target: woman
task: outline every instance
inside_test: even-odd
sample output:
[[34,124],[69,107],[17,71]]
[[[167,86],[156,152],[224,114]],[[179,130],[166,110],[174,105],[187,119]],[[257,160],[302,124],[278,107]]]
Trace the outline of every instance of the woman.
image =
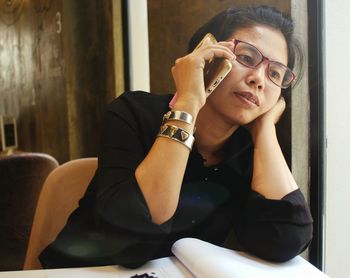
[[[173,242],[182,237],[194,237],[222,246],[231,234],[235,247],[272,261],[285,261],[297,255],[307,247],[312,237],[312,219],[306,203],[286,163],[277,140],[275,125],[286,106],[281,91],[291,85],[294,75],[291,69],[295,59],[292,20],[273,8],[262,6],[257,8],[229,9],[219,14],[198,30],[191,39],[188,55],[177,60],[172,70],[177,92],[177,99],[172,108],[173,113],[168,113],[171,95],[158,96],[142,92],[125,93],[110,105],[105,118],[98,169],[79,207],[71,216],[66,226],[53,243],[45,249],[40,258],[45,267],[64,267],[115,264],[136,267],[151,259],[171,255],[170,249]],[[207,99],[205,93],[203,71],[207,61],[219,57],[226,58],[232,62],[232,70]],[[204,35],[211,32],[220,42],[215,44],[205,41],[201,47],[192,51]]]

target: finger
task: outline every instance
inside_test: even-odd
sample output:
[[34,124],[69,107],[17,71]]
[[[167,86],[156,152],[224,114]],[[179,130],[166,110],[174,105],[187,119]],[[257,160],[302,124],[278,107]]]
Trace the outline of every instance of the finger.
[[233,54],[235,56],[233,52],[234,47],[234,43],[232,42],[228,42],[224,41],[226,42],[219,42],[218,44],[211,46],[216,49],[221,49],[225,51],[228,51],[228,53]]
[[278,101],[279,104],[283,109],[284,110],[286,106],[286,102],[283,96],[280,96],[280,97]]
[[210,37],[208,37],[203,41],[203,45],[210,45],[215,43],[215,41],[214,43]]
[[199,50],[208,48],[209,47],[225,47],[231,50],[232,51],[234,47],[234,42],[232,41],[227,41],[213,42],[209,37],[205,39],[204,40],[200,45],[200,46],[195,48],[195,50]]
[[230,60],[234,60],[236,57],[231,50],[226,47],[216,45],[205,50],[204,55],[204,59],[206,60],[210,60],[213,58],[225,58]]
[[224,46],[228,48],[232,51],[234,50],[234,45],[235,45],[233,41],[222,41],[217,44]]
[[213,44],[214,44],[214,43],[210,37],[209,35],[208,37],[204,39],[204,40],[199,43],[193,51],[195,51],[205,48],[205,47],[210,45]]
[[281,96],[278,101],[275,108],[276,114],[275,125],[278,122],[282,115],[285,109],[286,105],[285,99]]

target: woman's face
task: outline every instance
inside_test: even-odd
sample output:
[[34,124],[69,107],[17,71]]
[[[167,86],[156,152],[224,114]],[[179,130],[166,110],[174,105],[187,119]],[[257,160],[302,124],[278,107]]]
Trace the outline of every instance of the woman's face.
[[[255,68],[249,68],[235,61],[232,64],[232,70],[216,89],[208,98],[207,105],[223,116],[225,121],[227,121],[231,124],[244,125],[252,121],[272,108],[277,102],[281,93],[281,88],[274,84],[267,75],[267,69],[268,65],[265,61]],[[281,32],[272,28],[260,25],[251,27],[241,28],[236,31],[230,39],[235,39],[249,43],[257,48],[263,55],[271,60],[287,65],[288,57],[287,45],[283,35]]]

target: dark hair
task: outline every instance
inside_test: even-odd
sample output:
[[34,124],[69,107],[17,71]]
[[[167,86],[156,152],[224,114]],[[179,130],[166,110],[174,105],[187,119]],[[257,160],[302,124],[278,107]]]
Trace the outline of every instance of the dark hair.
[[302,67],[303,55],[299,42],[294,37],[294,24],[292,18],[286,14],[273,7],[267,6],[255,6],[257,7],[233,8],[229,8],[216,15],[208,22],[197,30],[190,40],[188,47],[188,52],[192,52],[195,47],[200,41],[206,33],[212,33],[218,41],[227,40],[238,28],[250,27],[258,25],[264,25],[280,31],[283,35],[286,41],[288,49],[288,67],[293,68],[297,58],[298,62],[297,76],[300,76]]

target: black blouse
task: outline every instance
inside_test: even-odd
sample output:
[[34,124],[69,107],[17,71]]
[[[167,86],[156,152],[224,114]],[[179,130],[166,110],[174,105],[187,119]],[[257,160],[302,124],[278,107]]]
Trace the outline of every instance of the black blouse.
[[272,261],[285,261],[297,255],[307,247],[312,237],[312,218],[307,204],[300,190],[295,190],[279,200],[270,200],[251,190],[251,183],[253,167],[253,146],[249,133],[243,128],[239,128],[231,137],[226,145],[224,161],[215,166],[205,167],[203,158],[198,152],[195,145],[189,157],[181,190],[178,207],[173,217],[162,225],[152,223],[149,210],[135,178],[135,169],[144,158],[155,140],[165,112],[169,110],[168,104],[172,96],[151,94],[143,92],[129,92],[114,100],[109,107],[105,117],[97,171],[78,207],[71,215],[66,225],[54,242],[45,249],[39,258],[45,268],[89,266],[116,264],[131,267],[136,267],[152,259],[171,255],[170,247],[178,238],[193,237],[223,246],[229,235],[234,235],[234,247]]

